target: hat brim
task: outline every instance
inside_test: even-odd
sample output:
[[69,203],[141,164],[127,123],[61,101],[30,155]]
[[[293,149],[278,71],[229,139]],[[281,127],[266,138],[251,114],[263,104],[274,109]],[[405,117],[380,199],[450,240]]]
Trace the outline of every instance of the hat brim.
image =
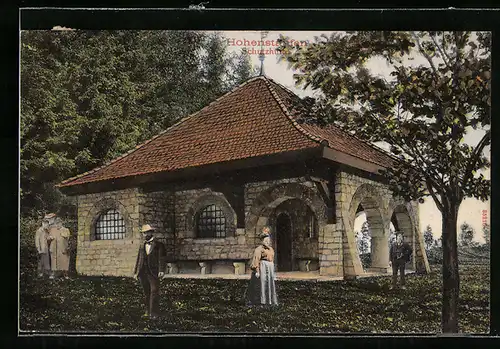
[[155,231],[155,228],[151,228],[151,229],[141,231],[141,233],[146,233],[151,231]]

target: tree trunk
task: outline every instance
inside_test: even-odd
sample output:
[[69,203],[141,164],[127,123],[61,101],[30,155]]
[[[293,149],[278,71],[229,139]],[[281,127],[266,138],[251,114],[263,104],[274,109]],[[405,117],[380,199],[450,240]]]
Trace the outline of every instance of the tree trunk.
[[443,212],[442,229],[443,261],[442,275],[443,279],[442,306],[442,333],[458,333],[458,311],[459,289],[459,275],[457,249],[457,220],[459,204],[454,203],[450,203],[448,209]]

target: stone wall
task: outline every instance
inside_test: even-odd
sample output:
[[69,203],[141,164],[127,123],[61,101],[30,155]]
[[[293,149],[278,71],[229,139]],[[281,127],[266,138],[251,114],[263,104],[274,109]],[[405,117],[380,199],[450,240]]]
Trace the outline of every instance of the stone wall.
[[[418,229],[418,205],[414,203],[408,203],[393,197],[392,193],[386,185],[371,178],[344,171],[337,171],[335,179],[335,197],[337,222],[335,228],[324,234],[323,246],[333,246],[332,257],[321,255],[320,266],[320,273],[326,275],[335,270],[335,266],[343,265],[342,272],[346,279],[364,273],[356,247],[356,240],[353,227],[357,209],[361,204],[367,217],[372,237],[372,271],[384,272],[388,270],[389,258],[389,248],[388,244],[390,221],[395,208],[402,206],[410,219],[404,221],[402,229],[408,231],[409,241],[417,252],[415,260],[425,267],[425,251],[420,247],[421,233]],[[342,262],[334,259],[337,254],[341,256]],[[342,240],[342,245],[337,243]],[[320,247],[320,253],[324,251]]]
[[[77,272],[84,275],[99,275],[132,276],[138,250],[140,218],[139,207],[140,195],[139,190],[134,188],[125,190],[83,195],[78,196],[78,241],[76,263]],[[126,238],[118,240],[95,240],[94,231],[94,224],[99,215],[110,209],[117,209],[125,220],[126,228]]]
[[175,259],[175,231],[174,218],[175,220],[174,210],[175,194],[170,191],[157,191],[153,192],[144,192],[139,196],[140,200],[140,222],[143,224],[149,224],[156,228],[155,238],[163,242],[166,248],[167,260],[170,261]]
[[[249,259],[253,250],[253,244],[248,244],[244,229],[237,229],[237,215],[233,208],[229,203],[223,193],[214,191],[208,188],[177,191],[175,194],[175,220],[177,232],[177,250],[176,259],[181,261],[186,260],[204,261],[209,260],[232,260]],[[196,213],[204,207],[213,203],[217,204],[223,211],[226,218],[226,225],[227,229],[225,238],[200,238],[196,236]]]
[[[311,181],[304,177],[297,177],[269,181],[252,182],[245,185],[245,211],[246,223],[245,227],[247,236],[254,238],[256,245],[258,241],[255,237],[264,225],[269,225],[273,230],[276,226],[276,219],[280,212],[288,212],[292,221],[292,270],[303,270],[301,263],[307,260],[312,261],[310,270],[318,270],[318,249],[322,232],[327,223],[327,206],[321,197],[315,184]],[[305,222],[305,214],[308,208],[317,218],[318,236],[311,239],[308,235]],[[273,238],[277,256],[280,252],[276,243],[276,239]]]

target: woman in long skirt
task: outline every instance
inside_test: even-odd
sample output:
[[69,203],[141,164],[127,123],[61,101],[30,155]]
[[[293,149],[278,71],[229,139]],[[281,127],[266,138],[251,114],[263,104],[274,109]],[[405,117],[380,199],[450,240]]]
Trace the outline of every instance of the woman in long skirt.
[[278,305],[275,283],[274,255],[274,251],[271,246],[270,229],[269,227],[264,227],[260,235],[261,243],[255,250],[250,268],[251,268],[252,272],[248,291],[249,305]]

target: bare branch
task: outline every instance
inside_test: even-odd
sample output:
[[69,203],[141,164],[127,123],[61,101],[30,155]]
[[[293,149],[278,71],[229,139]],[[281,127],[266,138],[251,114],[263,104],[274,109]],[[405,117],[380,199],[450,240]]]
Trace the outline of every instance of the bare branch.
[[[444,62],[449,69],[451,69],[450,63],[448,63],[452,61],[451,60],[449,56],[446,52],[446,51],[441,49],[441,48],[433,36],[431,36],[431,38],[435,45],[438,49]],[[445,58],[446,56],[446,60]]]
[[[444,189],[446,187],[444,183],[438,183],[435,181],[440,179],[439,174],[434,171],[432,167],[428,166],[424,156],[416,149],[412,145],[408,145],[404,140],[404,138],[397,138],[392,135],[391,132],[387,132],[386,135],[390,140],[392,144],[397,145],[407,154],[412,154],[412,159],[419,162],[422,167],[426,170],[433,173],[432,174],[436,179],[428,177],[433,183],[435,187],[438,187]],[[383,131],[385,128],[384,124],[380,121],[378,117],[372,113],[368,113],[372,119],[376,121],[380,126]]]
[[481,140],[477,145],[472,154],[464,172],[465,174],[462,184],[464,187],[468,185],[469,181],[473,178],[473,169],[480,157],[485,147],[490,143],[491,139],[491,130],[488,130]]
[[436,82],[440,82],[438,80],[438,73],[433,61],[432,60],[429,56],[423,49],[420,43],[420,40],[417,35],[413,32],[412,31],[412,36],[413,36],[417,44],[419,52],[424,56],[429,63],[434,73],[434,77],[436,78]]
[[444,209],[443,205],[441,202],[437,197],[434,191],[432,183],[430,179],[431,178],[426,178],[426,183],[430,194],[434,200],[436,204],[436,205],[441,212],[445,212],[443,211]]

